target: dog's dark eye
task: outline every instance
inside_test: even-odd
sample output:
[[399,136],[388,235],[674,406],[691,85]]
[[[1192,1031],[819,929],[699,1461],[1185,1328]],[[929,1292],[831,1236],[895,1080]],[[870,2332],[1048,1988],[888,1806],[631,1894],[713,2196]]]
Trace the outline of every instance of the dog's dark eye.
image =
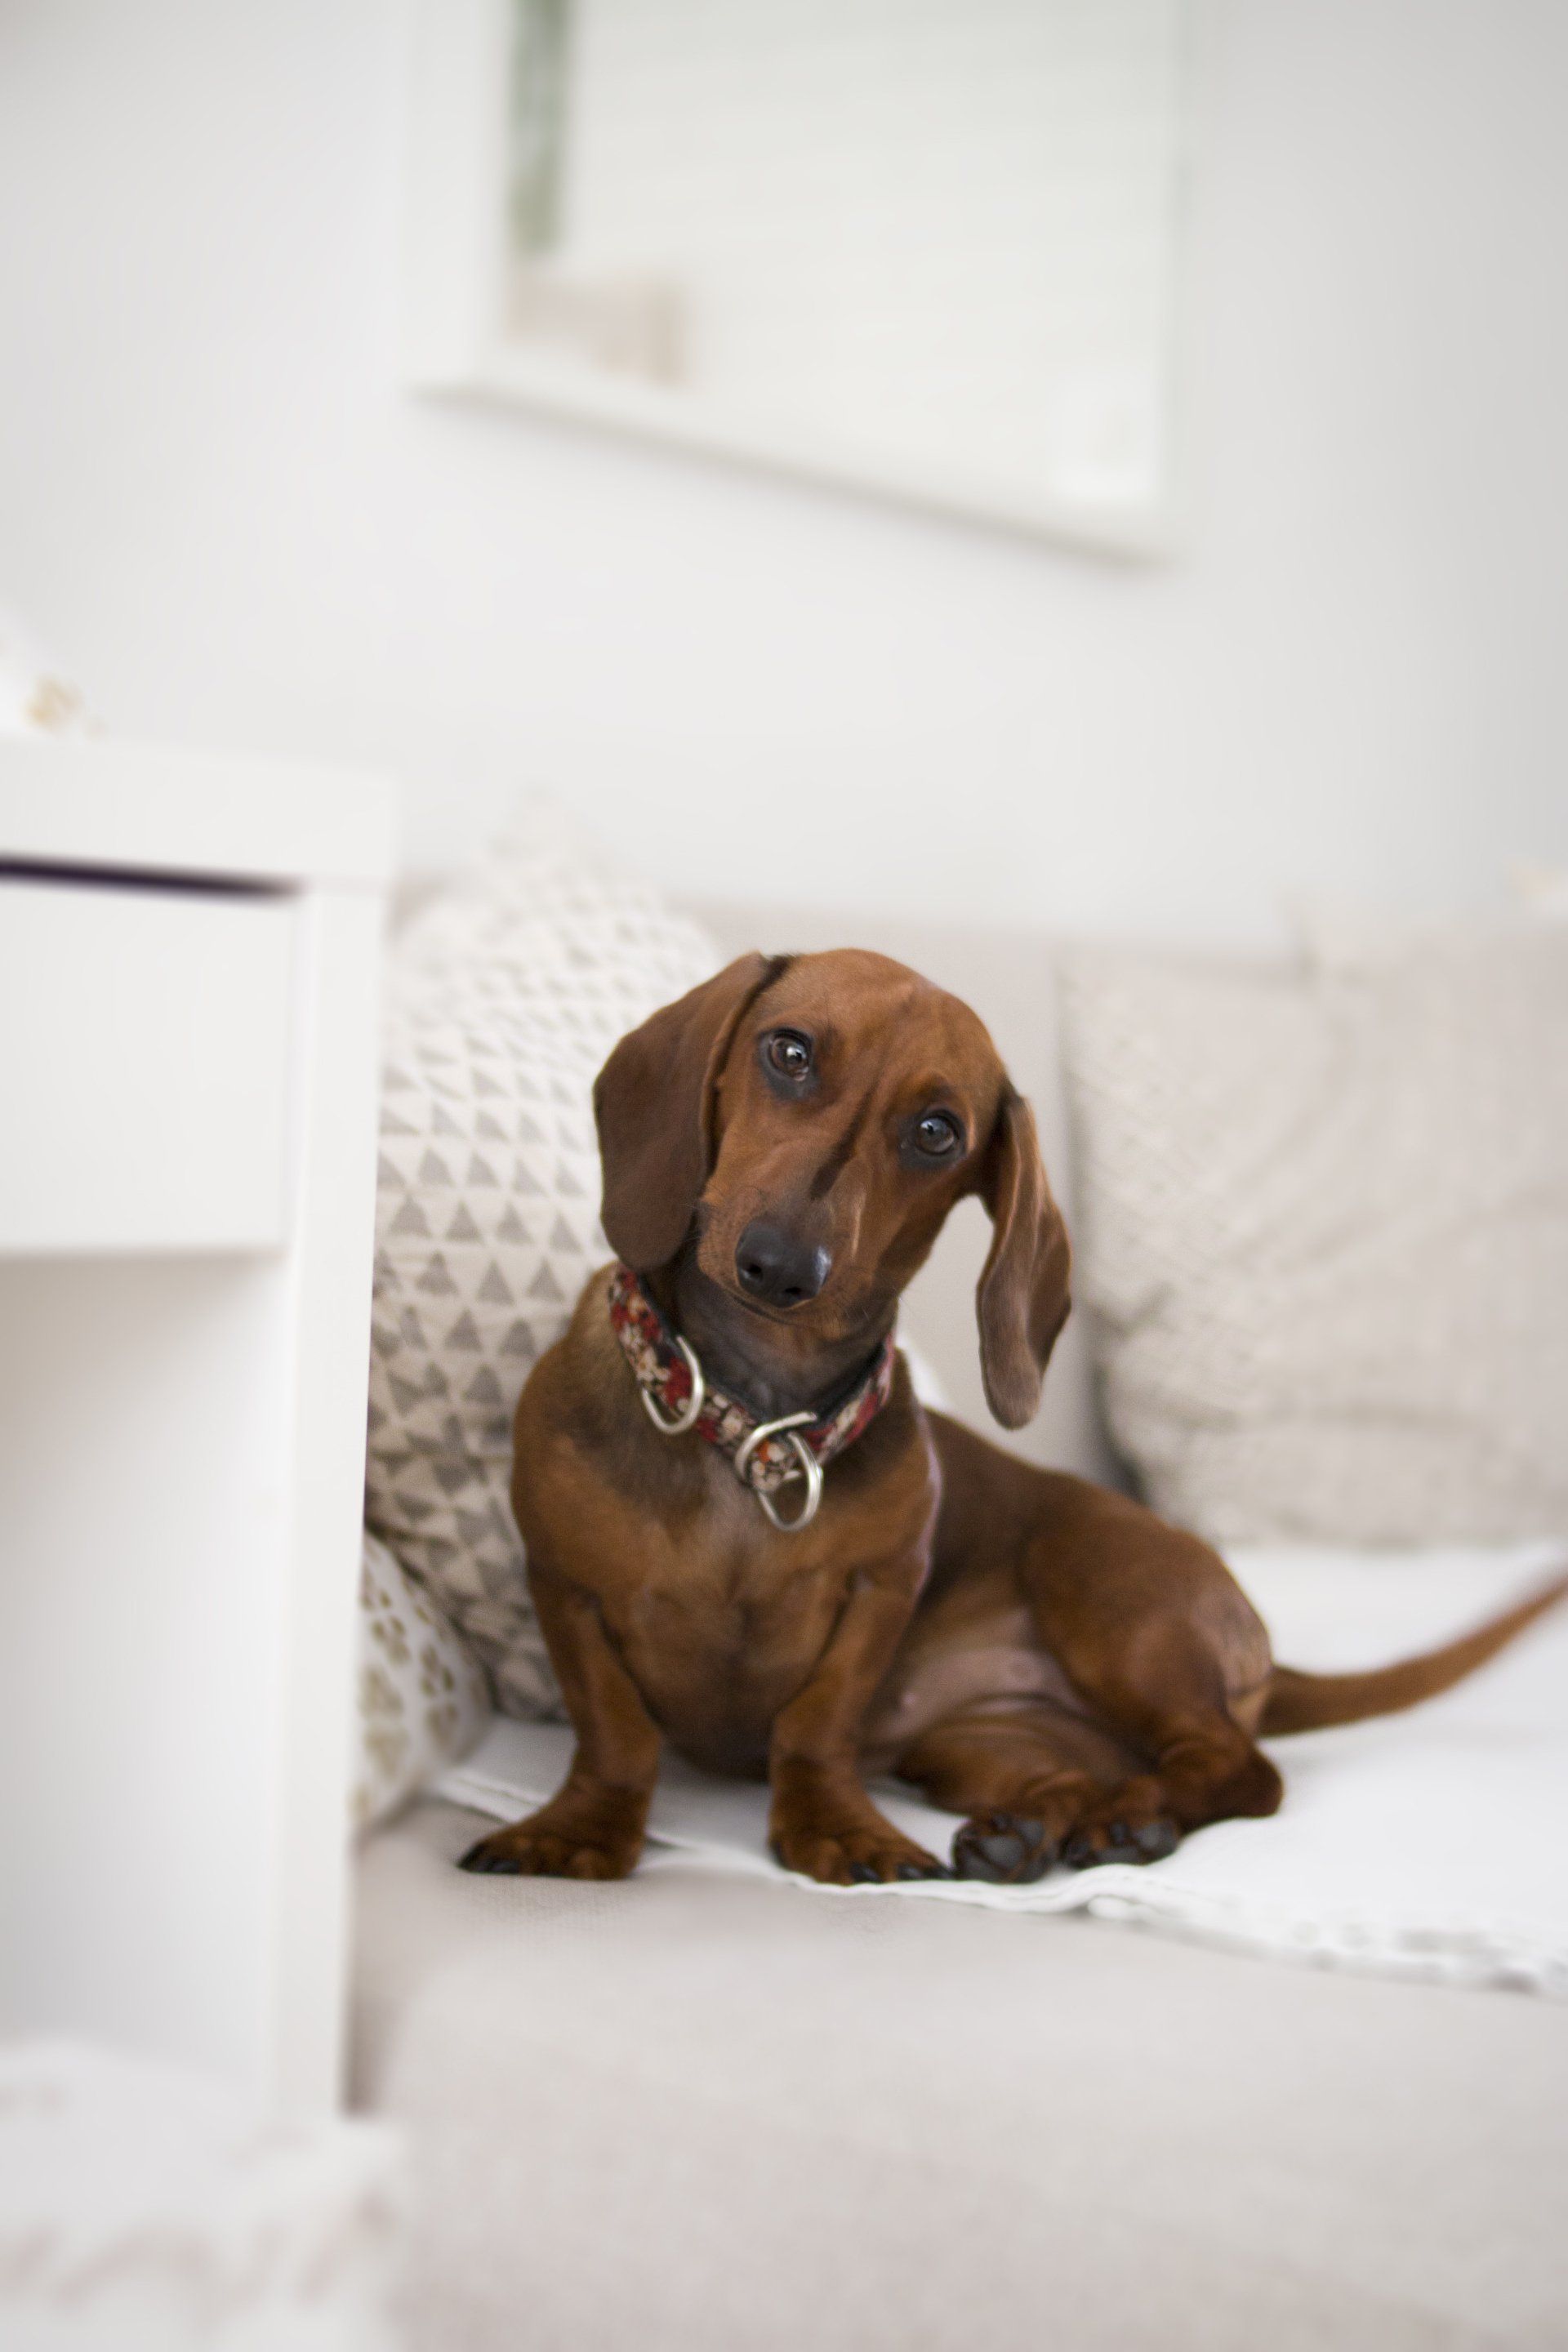
[[765,1050],[767,1060],[774,1070],[786,1077],[797,1079],[805,1076],[812,1067],[812,1046],[810,1041],[799,1033],[785,1030],[774,1033],[767,1039]]
[[949,1113],[932,1110],[923,1115],[915,1122],[911,1139],[917,1150],[927,1158],[945,1157],[963,1144],[963,1133],[957,1122]]

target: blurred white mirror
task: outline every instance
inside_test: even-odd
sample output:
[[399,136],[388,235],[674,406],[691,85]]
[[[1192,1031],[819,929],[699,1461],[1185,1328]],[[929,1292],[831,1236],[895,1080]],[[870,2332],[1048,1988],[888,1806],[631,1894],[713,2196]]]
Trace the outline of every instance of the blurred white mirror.
[[418,66],[411,324],[414,374],[423,385],[497,394],[731,457],[1092,545],[1153,552],[1164,543],[1172,499],[1172,384],[1186,77],[1184,0],[444,0],[426,16]]

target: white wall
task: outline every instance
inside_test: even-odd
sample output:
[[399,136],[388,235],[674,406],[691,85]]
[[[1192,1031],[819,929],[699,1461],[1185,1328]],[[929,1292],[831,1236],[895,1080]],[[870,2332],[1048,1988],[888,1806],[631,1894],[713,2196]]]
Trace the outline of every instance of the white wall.
[[1195,482],[1189,551],[1165,569],[1124,570],[522,420],[419,404],[396,383],[396,258],[408,0],[5,0],[0,37],[0,587],[127,732],[373,761],[405,777],[416,856],[477,838],[519,785],[542,779],[584,801],[653,871],[712,893],[1185,931],[1266,932],[1285,892],[1324,887],[1424,901],[1489,887],[1506,855],[1568,856],[1568,728],[1562,638],[1568,584],[1568,339],[1561,245],[1568,215],[1568,10],[1552,0],[1232,0],[1216,13],[1194,222],[1190,379]]

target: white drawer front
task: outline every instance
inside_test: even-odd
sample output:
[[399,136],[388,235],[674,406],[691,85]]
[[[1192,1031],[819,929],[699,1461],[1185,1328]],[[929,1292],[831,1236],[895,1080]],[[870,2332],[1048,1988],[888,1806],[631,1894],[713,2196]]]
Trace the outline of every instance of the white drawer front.
[[285,1236],[294,908],[288,899],[171,888],[80,884],[0,877],[0,1252],[257,1249],[278,1246]]

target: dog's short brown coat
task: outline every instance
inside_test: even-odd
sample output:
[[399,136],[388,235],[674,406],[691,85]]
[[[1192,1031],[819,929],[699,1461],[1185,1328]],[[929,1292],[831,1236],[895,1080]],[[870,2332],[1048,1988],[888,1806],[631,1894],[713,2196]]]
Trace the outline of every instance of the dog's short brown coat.
[[[514,1499],[534,1601],[577,1737],[575,1759],[562,1790],[532,1817],[485,1837],[464,1859],[469,1868],[614,1878],[636,1865],[664,1740],[711,1770],[768,1776],[773,1851],[788,1867],[833,1882],[935,1874],[942,1865],[891,1826],[866,1793],[865,1770],[890,1770],[965,1820],[953,1841],[955,1867],[993,1880],[1034,1877],[1055,1861],[1150,1860],[1203,1822],[1276,1809],[1282,1783],[1255,1738],[1408,1705],[1479,1664],[1562,1590],[1561,1585],[1434,1656],[1363,1676],[1310,1677],[1273,1664],[1264,1627],[1214,1550],[1116,1493],[1028,1465],[916,1401],[901,1359],[885,1411],[828,1470],[819,1516],[800,1533],[775,1532],[721,1452],[694,1434],[670,1440],[652,1427],[605,1311],[606,1270],[588,1284],[565,1336],[536,1366],[517,1409]],[[953,1202],[978,1192],[994,1224],[976,1304],[986,1397],[1006,1427],[1027,1420],[1068,1304],[1068,1240],[1041,1166],[1032,1119],[973,1012],[900,965],[851,950],[798,958],[743,957],[621,1041],[595,1088],[606,1234],[715,1378],[767,1418],[821,1404],[871,1359]],[[819,1293],[786,1309],[760,1307],[736,1279],[741,1234],[761,1215],[830,1261]],[[807,1044],[805,1072],[781,1072],[769,1050],[781,1030]],[[957,1141],[928,1159],[915,1131],[935,1111]]]

